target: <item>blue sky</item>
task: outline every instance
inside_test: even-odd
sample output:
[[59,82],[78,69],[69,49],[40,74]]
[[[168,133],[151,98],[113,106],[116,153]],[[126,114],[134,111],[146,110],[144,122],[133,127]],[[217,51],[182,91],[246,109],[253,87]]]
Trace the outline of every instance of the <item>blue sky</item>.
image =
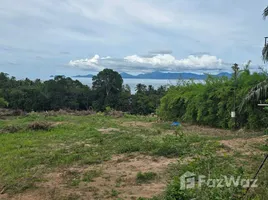
[[95,73],[104,68],[110,68],[131,73],[149,72],[155,70],[176,72],[189,71],[198,73],[228,71],[232,63],[237,63],[241,65],[249,60],[252,60],[252,70],[263,64],[261,57],[261,51],[264,41],[264,36],[268,36],[268,21],[262,20],[262,11],[268,5],[267,1],[261,0],[255,1],[243,0],[114,0],[10,0],[0,2],[0,70],[16,77],[46,78],[50,75],[60,74],[71,75]]

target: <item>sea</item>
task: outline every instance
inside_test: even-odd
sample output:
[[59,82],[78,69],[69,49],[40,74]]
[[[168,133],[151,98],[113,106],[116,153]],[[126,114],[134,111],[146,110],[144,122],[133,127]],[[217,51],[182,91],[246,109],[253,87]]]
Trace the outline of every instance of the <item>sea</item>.
[[[161,86],[165,86],[169,87],[173,85],[177,85],[181,83],[178,80],[174,79],[168,79],[170,80],[164,79],[130,79],[126,78],[122,80],[124,85],[128,84],[129,85],[131,89],[131,93],[134,94],[136,91],[136,85],[140,83],[146,85],[146,86],[151,85],[156,89],[160,87]],[[92,85],[92,79],[90,78],[75,78],[78,80],[82,83],[91,87]],[[202,80],[193,80],[196,82],[202,82]]]

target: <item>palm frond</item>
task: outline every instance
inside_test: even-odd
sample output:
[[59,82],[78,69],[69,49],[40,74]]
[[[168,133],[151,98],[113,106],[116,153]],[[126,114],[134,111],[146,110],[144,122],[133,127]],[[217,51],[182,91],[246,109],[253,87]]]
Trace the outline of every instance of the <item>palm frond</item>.
[[265,20],[268,15],[268,6],[264,9],[263,13],[263,17]]
[[242,101],[240,105],[239,106],[239,112],[241,112],[246,103],[249,103],[250,101],[254,101],[256,102],[260,100],[268,98],[268,79],[267,79],[253,87],[250,91],[245,97]]
[[268,44],[266,44],[263,49],[262,52],[262,57],[264,62],[267,62],[268,60]]

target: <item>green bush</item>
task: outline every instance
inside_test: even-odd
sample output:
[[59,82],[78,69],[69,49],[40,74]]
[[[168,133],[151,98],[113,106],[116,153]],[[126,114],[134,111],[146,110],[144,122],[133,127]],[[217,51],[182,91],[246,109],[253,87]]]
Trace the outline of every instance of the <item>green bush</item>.
[[0,108],[3,108],[8,106],[8,102],[7,101],[6,102],[4,98],[0,98]]

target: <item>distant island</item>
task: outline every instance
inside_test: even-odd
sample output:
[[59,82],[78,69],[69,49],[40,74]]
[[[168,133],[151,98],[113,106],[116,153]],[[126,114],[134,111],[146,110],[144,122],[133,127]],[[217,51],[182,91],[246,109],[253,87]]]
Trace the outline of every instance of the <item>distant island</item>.
[[[143,74],[133,75],[123,72],[120,75],[123,77],[121,78],[130,79],[188,79],[203,80],[207,78],[208,76],[208,74],[204,74],[186,73],[169,73],[171,72],[166,73],[155,71],[156,72],[147,73]],[[229,78],[233,75],[232,74],[227,72],[223,72],[216,75],[212,75],[218,77],[220,77],[225,76]],[[72,76],[75,78],[91,78],[95,75],[89,74],[85,75],[80,75]]]

